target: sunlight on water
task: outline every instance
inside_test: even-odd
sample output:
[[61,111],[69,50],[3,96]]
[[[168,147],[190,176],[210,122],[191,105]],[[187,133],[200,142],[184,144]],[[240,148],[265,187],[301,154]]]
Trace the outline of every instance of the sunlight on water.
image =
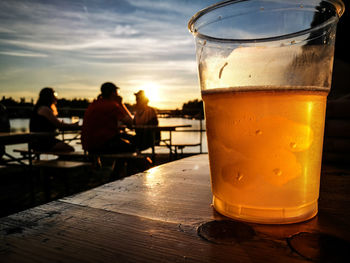
[[[181,118],[159,118],[159,123],[161,126],[174,125],[192,125],[192,128],[179,128],[179,130],[191,129],[192,130],[200,130],[200,121],[196,120]],[[200,142],[200,132],[172,132],[172,142],[175,144],[191,144]],[[11,119],[10,122],[11,128],[11,132],[29,132],[29,119]],[[202,131],[202,151],[207,153],[207,144],[206,133]],[[183,149],[183,153],[194,152],[199,152],[199,146],[197,147],[187,147]],[[82,151],[82,147],[79,141],[74,141],[70,143],[75,149],[77,151]],[[24,148],[26,147],[25,143],[20,145],[12,145],[6,146],[11,153],[13,149]],[[160,147],[155,151],[158,153],[167,153],[170,151],[165,147]],[[169,138],[169,132],[162,132],[161,137],[163,139]],[[73,120],[70,118],[62,118],[65,122],[69,123]],[[75,135],[66,134],[64,138],[70,138]],[[203,119],[202,124],[202,129],[205,129],[205,122]],[[80,119],[78,123],[82,124],[82,119]],[[147,152],[151,152],[150,148],[149,150],[144,151]],[[16,156],[17,156],[17,153],[12,153]]]
[[29,119],[24,119],[20,118],[18,119],[11,119],[10,122],[11,132],[29,132]]

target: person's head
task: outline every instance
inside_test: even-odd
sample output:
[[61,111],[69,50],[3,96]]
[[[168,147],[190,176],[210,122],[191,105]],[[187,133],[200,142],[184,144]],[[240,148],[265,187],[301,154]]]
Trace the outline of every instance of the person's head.
[[101,85],[101,94],[102,98],[108,99],[109,98],[114,97],[112,96],[117,95],[117,91],[119,88],[114,84],[110,82],[106,82]]
[[149,101],[145,94],[144,90],[140,90],[136,93],[133,94],[136,96],[136,103],[139,105],[147,105]]
[[50,106],[57,103],[57,101],[56,93],[53,88],[49,87],[45,87],[40,91],[38,100],[36,104],[38,106],[43,106],[52,107]]

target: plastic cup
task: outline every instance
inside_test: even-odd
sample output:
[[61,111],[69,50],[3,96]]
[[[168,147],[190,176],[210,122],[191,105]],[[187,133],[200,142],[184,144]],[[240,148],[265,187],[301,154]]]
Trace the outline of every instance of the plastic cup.
[[330,91],[336,29],[337,22],[344,11],[343,2],[334,0],[322,1],[272,0],[243,0],[221,2],[196,13],[189,22],[189,28],[195,38],[199,78],[202,95],[204,101],[213,199],[213,206],[219,213],[232,218],[256,223],[279,224],[300,222],[314,217],[318,211],[318,203],[325,115],[327,95]]

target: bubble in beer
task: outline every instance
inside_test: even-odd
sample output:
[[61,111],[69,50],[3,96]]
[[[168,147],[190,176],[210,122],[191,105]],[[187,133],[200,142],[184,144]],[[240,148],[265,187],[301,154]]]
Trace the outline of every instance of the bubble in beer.
[[236,177],[236,181],[237,179],[238,181],[242,180],[243,176],[243,174],[239,172],[238,172]]
[[257,130],[256,130],[255,134],[258,135],[262,135],[262,131],[259,129]]
[[291,141],[290,146],[292,149],[296,149],[297,146],[296,143],[292,142]]
[[244,157],[240,157],[236,155],[237,158],[226,158],[229,156],[222,156],[222,154],[220,159],[216,159],[214,160],[221,163],[222,165],[218,171],[220,175],[220,178],[218,182],[220,181],[226,185],[227,189],[227,193],[228,195],[232,194],[232,190],[235,190],[249,187],[251,185],[257,180],[256,174],[258,171],[252,166],[248,166],[248,162],[244,161]]
[[274,174],[278,176],[281,176],[282,175],[282,171],[278,168],[277,168],[273,170]]

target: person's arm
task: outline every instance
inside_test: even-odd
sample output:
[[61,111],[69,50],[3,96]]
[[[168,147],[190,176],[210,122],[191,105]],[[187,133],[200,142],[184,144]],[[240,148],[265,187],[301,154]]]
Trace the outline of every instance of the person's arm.
[[123,116],[125,116],[120,120],[128,126],[132,126],[133,122],[133,119],[131,114],[124,104],[122,104],[120,105],[123,112]]
[[54,114],[52,110],[48,107],[43,106],[38,109],[38,114],[45,117],[46,118],[52,123],[54,124],[54,126],[60,129],[65,128],[74,128],[78,127],[78,125],[77,123],[71,124],[66,123],[58,119]]
[[131,114],[125,105],[122,101],[122,97],[118,95],[116,95],[113,99],[118,105],[121,111],[122,115],[120,121],[127,125],[128,127],[132,126],[133,122],[133,118]]

